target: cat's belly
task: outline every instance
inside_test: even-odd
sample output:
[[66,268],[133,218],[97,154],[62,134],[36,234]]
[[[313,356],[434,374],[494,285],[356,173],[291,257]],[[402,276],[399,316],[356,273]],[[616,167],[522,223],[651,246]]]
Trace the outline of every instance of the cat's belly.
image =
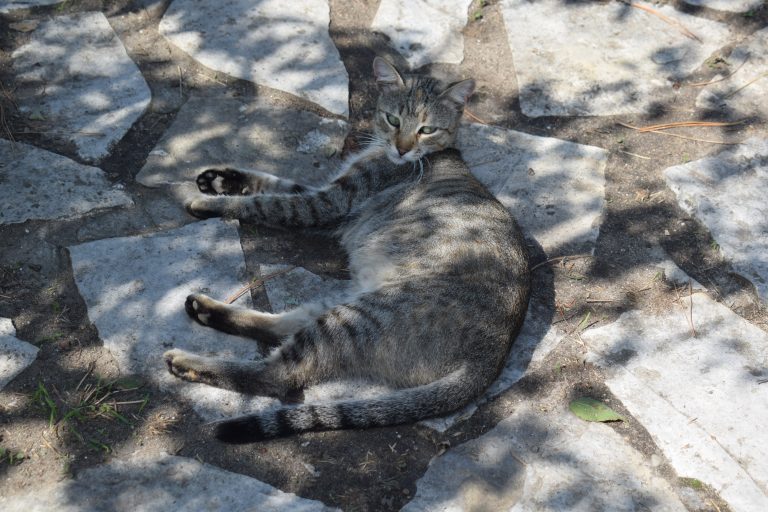
[[352,276],[354,286],[358,291],[363,293],[373,291],[378,289],[398,278],[398,267],[386,253],[370,248],[366,250],[361,250],[350,256],[350,269]]

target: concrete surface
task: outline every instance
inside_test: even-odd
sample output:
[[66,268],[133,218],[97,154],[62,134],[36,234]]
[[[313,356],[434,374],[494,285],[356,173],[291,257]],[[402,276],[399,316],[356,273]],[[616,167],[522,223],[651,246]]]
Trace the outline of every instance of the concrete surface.
[[0,318],[0,391],[17,375],[25,369],[37,358],[38,348],[24,341],[20,340],[16,337],[16,331],[10,318]]

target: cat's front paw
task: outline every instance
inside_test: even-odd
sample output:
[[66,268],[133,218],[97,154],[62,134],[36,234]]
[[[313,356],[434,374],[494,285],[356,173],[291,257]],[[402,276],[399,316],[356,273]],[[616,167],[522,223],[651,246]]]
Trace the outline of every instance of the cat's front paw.
[[198,175],[196,181],[199,191],[208,195],[248,195],[252,193],[247,177],[242,172],[232,169],[209,169]]
[[163,358],[169,372],[176,377],[189,382],[199,382],[208,383],[212,380],[212,375],[204,368],[203,359],[195,355],[179,349],[173,349],[163,353]]

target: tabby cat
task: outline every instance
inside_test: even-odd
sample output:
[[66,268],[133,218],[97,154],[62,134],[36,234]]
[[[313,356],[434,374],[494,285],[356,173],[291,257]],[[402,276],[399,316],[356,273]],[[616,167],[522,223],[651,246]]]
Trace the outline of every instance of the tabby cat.
[[381,397],[312,404],[285,404],[279,408],[215,423],[215,436],[226,442],[249,442],[307,431],[396,425],[448,413],[472,401],[498,376],[526,312],[530,289],[528,260],[523,236],[510,214],[470,173],[454,145],[464,106],[474,89],[474,80],[465,80],[446,87],[428,76],[403,76],[387,61],[377,57],[372,65],[380,93],[374,120],[374,132],[366,149],[346,160],[336,178],[321,188],[311,188],[261,172],[230,169],[209,169],[196,178],[201,194],[187,206],[192,215],[203,218],[218,216],[250,220],[267,225],[300,228],[334,228],[349,256],[352,279],[346,298],[335,304],[311,303],[277,315],[228,305],[198,293],[188,296],[185,310],[199,323],[229,333],[265,340],[278,340],[270,354],[261,360],[230,360],[203,357],[176,349],[163,354],[169,371],[179,378],[246,393],[276,397],[285,401],[303,387],[331,380],[360,379],[389,386],[394,391]]

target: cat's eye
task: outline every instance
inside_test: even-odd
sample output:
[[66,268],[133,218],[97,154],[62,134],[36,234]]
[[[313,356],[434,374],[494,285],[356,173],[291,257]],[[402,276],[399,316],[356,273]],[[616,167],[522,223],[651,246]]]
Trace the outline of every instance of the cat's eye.
[[398,117],[391,114],[386,114],[386,119],[391,126],[395,127],[399,127],[400,125],[400,120]]
[[423,126],[419,129],[419,133],[427,135],[435,133],[437,130],[437,128],[433,126]]

